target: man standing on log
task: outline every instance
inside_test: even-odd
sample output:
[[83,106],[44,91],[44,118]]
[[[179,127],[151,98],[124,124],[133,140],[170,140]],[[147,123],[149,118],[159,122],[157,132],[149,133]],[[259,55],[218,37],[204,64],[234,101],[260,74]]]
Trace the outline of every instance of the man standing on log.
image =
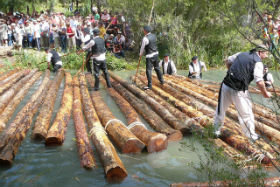
[[194,56],[192,59],[192,61],[189,65],[189,73],[188,77],[194,79],[202,79],[202,70],[207,71],[207,70],[206,66],[204,62],[198,60],[198,56]]
[[176,74],[177,70],[175,65],[173,61],[173,59],[172,61],[169,57],[169,55],[167,52],[164,56],[163,60],[160,61],[159,66],[163,68],[162,69],[163,74],[174,75]]
[[59,54],[53,49],[50,50],[49,48],[45,48],[45,52],[47,53],[47,57],[48,69],[50,69],[50,63],[52,64],[53,68],[53,72],[57,72],[62,66],[62,62]]
[[99,90],[99,75],[100,69],[103,71],[107,85],[108,89],[109,88],[113,87],[111,85],[109,76],[106,63],[106,51],[104,39],[103,39],[99,36],[100,32],[99,29],[94,29],[93,32],[94,36],[90,41],[90,42],[83,47],[82,50],[86,50],[90,48],[91,48],[91,52],[93,57],[93,63],[95,82],[94,89],[95,91]]
[[242,130],[247,137],[254,141],[259,138],[255,131],[254,116],[252,110],[252,103],[248,92],[248,88],[251,81],[254,80],[261,91],[262,95],[266,98],[270,98],[271,94],[266,90],[265,85],[263,78],[263,66],[262,59],[267,58],[267,51],[265,50],[265,46],[262,45],[248,52],[239,53],[229,57],[227,63],[232,63],[227,65],[229,69],[226,76],[223,81],[219,93],[218,105],[217,107],[214,122],[215,136],[219,137],[221,133],[220,130],[222,128],[227,108],[233,103],[235,106],[239,116],[238,115],[239,120]]
[[140,51],[140,58],[141,58],[145,49],[146,55],[146,75],[148,80],[148,84],[147,87],[144,87],[145,90],[153,88],[152,87],[152,68],[154,67],[155,70],[158,78],[161,84],[164,84],[164,82],[161,70],[160,69],[158,55],[159,54],[157,48],[157,39],[155,35],[151,33],[151,27],[149,26],[144,26],[144,35],[145,35],[142,41],[142,43]]

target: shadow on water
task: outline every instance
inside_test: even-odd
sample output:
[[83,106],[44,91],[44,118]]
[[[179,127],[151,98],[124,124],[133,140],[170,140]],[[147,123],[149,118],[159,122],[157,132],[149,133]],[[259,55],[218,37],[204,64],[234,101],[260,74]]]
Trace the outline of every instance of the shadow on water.
[[[128,177],[121,182],[114,183],[106,181],[103,168],[94,146],[93,147],[97,167],[90,170],[81,168],[75,138],[75,130],[72,118],[68,125],[65,142],[62,146],[46,147],[43,141],[35,141],[31,139],[32,128],[30,129],[19,150],[15,158],[13,165],[9,167],[0,167],[0,187],[13,186],[79,186],[148,186],[167,186],[172,183],[177,182],[200,181],[206,181],[206,176],[199,176],[191,165],[194,164],[199,164],[199,159],[197,153],[204,154],[203,148],[199,143],[195,143],[195,137],[187,136],[178,142],[170,142],[167,150],[157,153],[126,154],[118,153],[128,172]],[[104,99],[116,117],[125,122],[125,118],[110,96],[106,92],[101,86],[101,92]],[[204,74],[204,78],[218,81],[222,79],[225,73],[224,71],[215,72],[209,71]],[[21,103],[16,112],[20,110],[39,86],[42,78],[36,82],[28,94]],[[135,74],[135,71],[115,72],[124,78],[128,78],[131,75]],[[58,98],[56,101],[53,118],[58,111],[60,103]],[[63,91],[63,85],[61,85],[59,91],[58,97],[61,98]],[[191,146],[181,146],[186,144],[191,145],[195,144],[196,151],[192,150]],[[180,75],[186,73],[179,71]]]

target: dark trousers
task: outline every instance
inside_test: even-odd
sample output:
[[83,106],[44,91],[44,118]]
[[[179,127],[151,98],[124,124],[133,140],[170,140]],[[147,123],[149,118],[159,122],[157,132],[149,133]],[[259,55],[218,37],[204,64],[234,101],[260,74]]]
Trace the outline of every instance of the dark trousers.
[[66,35],[60,35],[60,37],[59,35],[60,39],[61,51],[65,53],[66,53],[67,49],[67,39]]
[[95,82],[94,89],[97,90],[99,89],[99,74],[100,70],[102,70],[107,84],[108,89],[109,88],[113,87],[111,85],[109,76],[106,63],[106,60],[102,61],[98,61],[94,59],[93,62],[94,72]]
[[85,63],[87,71],[91,73],[92,75],[91,61],[90,59],[91,53],[92,52],[88,51],[86,56],[86,60]]
[[55,64],[53,67],[53,72],[56,72],[63,66]]
[[163,84],[164,82],[161,70],[160,71],[159,62],[158,55],[155,56],[151,58],[146,58],[146,74],[148,81],[148,87],[152,88],[152,69],[154,66],[154,69],[157,75],[159,81]]

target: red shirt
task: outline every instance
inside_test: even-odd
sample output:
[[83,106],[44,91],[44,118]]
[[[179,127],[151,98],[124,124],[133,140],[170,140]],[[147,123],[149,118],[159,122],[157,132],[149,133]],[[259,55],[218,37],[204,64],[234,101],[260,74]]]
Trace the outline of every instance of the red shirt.
[[71,27],[67,27],[67,33],[73,33],[70,35],[68,35],[70,39],[71,38],[74,36],[74,32],[73,32]]

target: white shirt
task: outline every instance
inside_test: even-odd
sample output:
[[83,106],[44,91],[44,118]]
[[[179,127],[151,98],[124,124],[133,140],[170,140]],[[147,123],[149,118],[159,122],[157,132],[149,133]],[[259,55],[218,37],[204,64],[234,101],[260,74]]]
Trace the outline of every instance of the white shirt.
[[[51,62],[51,59],[53,55],[51,55],[53,54],[49,52],[47,55],[47,62]],[[57,63],[56,61],[56,65],[61,65],[62,67],[62,61],[58,61]],[[57,55],[62,56],[60,54]]]
[[200,78],[200,74],[202,69],[200,71],[200,68],[199,63],[200,62],[200,66],[201,65],[204,70],[204,71],[208,71],[207,70],[206,66],[204,62],[200,61],[199,62],[195,63],[193,63],[194,67],[194,69],[190,64],[189,67],[189,71],[191,75],[193,72],[196,72],[196,78]]
[[[149,39],[148,41],[147,35],[151,34],[152,33],[147,33],[149,34],[145,35],[142,41],[141,49],[140,50],[140,54],[138,55],[142,56],[144,52],[145,48],[145,46],[149,44]],[[158,55],[158,51],[154,52],[150,54],[146,55],[146,58],[151,58],[155,56],[156,55]]]
[[163,64],[164,68],[163,66],[164,72],[166,74],[167,74],[168,62],[170,61],[172,72],[172,74],[176,74],[177,72],[176,66],[175,65],[173,61],[174,60],[170,60],[170,59],[166,62],[163,60],[160,61],[159,66],[162,67],[162,63],[164,62],[164,66]]
[[34,33],[35,37],[36,38],[40,38],[40,31],[41,31],[39,23],[38,25],[37,23],[34,27],[34,31],[35,35]]
[[[107,58],[105,56],[106,52],[101,54],[100,54],[96,56],[92,56],[92,58],[98,61],[103,61]],[[83,50],[86,50],[90,48],[95,45],[95,43],[93,39],[98,37],[100,36],[97,36],[95,37],[87,44],[82,47]]]

